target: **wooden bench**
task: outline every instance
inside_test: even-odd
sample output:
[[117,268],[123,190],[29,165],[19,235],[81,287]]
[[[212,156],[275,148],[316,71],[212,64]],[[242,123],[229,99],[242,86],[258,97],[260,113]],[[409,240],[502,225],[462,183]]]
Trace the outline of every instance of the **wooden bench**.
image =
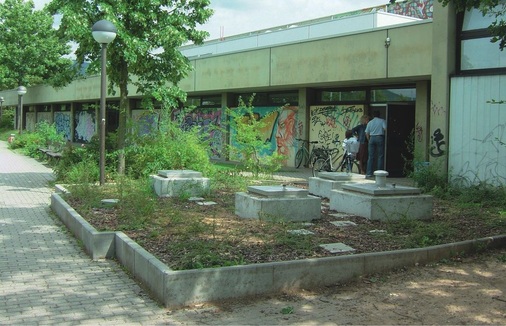
[[50,161],[57,160],[61,158],[62,156],[61,152],[59,152],[46,148],[39,148],[39,151],[47,156],[49,162]]

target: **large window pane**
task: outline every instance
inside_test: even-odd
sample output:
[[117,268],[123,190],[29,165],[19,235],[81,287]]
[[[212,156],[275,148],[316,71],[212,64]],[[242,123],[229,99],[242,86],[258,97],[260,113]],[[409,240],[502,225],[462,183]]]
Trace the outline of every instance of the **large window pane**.
[[395,89],[391,89],[375,89],[371,91],[371,102],[397,102],[416,101],[416,88],[407,88]]
[[336,102],[345,101],[343,102],[350,101],[366,101],[366,90],[355,90],[353,91],[322,91],[319,99],[323,102]]
[[473,9],[469,11],[467,11],[464,15],[462,30],[465,31],[474,30],[487,28],[491,23],[495,21],[495,17],[487,15],[485,16],[477,9]]
[[506,52],[500,50],[498,44],[494,43],[491,43],[489,38],[481,38],[462,41],[461,60],[461,70],[471,70],[478,69],[497,68],[506,67]]

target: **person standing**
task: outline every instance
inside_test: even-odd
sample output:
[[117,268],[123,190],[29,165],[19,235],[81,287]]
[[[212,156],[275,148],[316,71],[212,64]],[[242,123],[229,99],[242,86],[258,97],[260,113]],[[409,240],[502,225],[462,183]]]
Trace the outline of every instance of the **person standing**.
[[366,137],[368,141],[368,158],[367,165],[366,178],[373,178],[373,171],[374,162],[376,162],[376,170],[383,170],[384,164],[384,158],[385,136],[387,126],[386,125],[386,121],[380,117],[380,112],[375,110],[374,114],[374,118],[367,124],[365,131]]
[[360,174],[366,174],[366,169],[368,157],[368,141],[365,134],[365,130],[368,122],[369,122],[369,115],[363,115],[360,119],[360,124],[351,129],[352,133],[357,135],[358,140],[360,144],[359,146],[359,150],[357,154],[357,159],[359,163]]

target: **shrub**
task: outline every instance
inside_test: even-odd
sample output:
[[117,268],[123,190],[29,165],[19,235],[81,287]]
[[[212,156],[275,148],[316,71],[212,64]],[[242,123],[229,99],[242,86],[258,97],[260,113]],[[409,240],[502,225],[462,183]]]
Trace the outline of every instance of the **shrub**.
[[204,141],[196,128],[189,130],[183,130],[174,122],[170,121],[165,123],[161,130],[148,135],[140,136],[132,136],[128,141],[129,144],[125,150],[125,157],[128,175],[134,178],[141,178],[157,172],[159,170],[169,170],[190,169],[205,173],[209,172],[211,166],[208,154],[208,143]]

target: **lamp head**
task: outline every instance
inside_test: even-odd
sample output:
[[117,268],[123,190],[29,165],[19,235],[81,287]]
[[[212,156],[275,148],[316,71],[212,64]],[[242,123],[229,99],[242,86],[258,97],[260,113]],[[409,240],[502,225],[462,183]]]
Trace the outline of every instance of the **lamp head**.
[[2,97],[0,97],[0,104],[4,102],[4,98]]
[[17,94],[21,96],[27,93],[27,91],[26,87],[22,86],[19,86],[17,90]]
[[113,41],[115,38],[117,34],[117,29],[110,21],[106,20],[101,20],[97,22],[92,26],[92,33],[93,37],[98,43],[103,44],[107,44]]

